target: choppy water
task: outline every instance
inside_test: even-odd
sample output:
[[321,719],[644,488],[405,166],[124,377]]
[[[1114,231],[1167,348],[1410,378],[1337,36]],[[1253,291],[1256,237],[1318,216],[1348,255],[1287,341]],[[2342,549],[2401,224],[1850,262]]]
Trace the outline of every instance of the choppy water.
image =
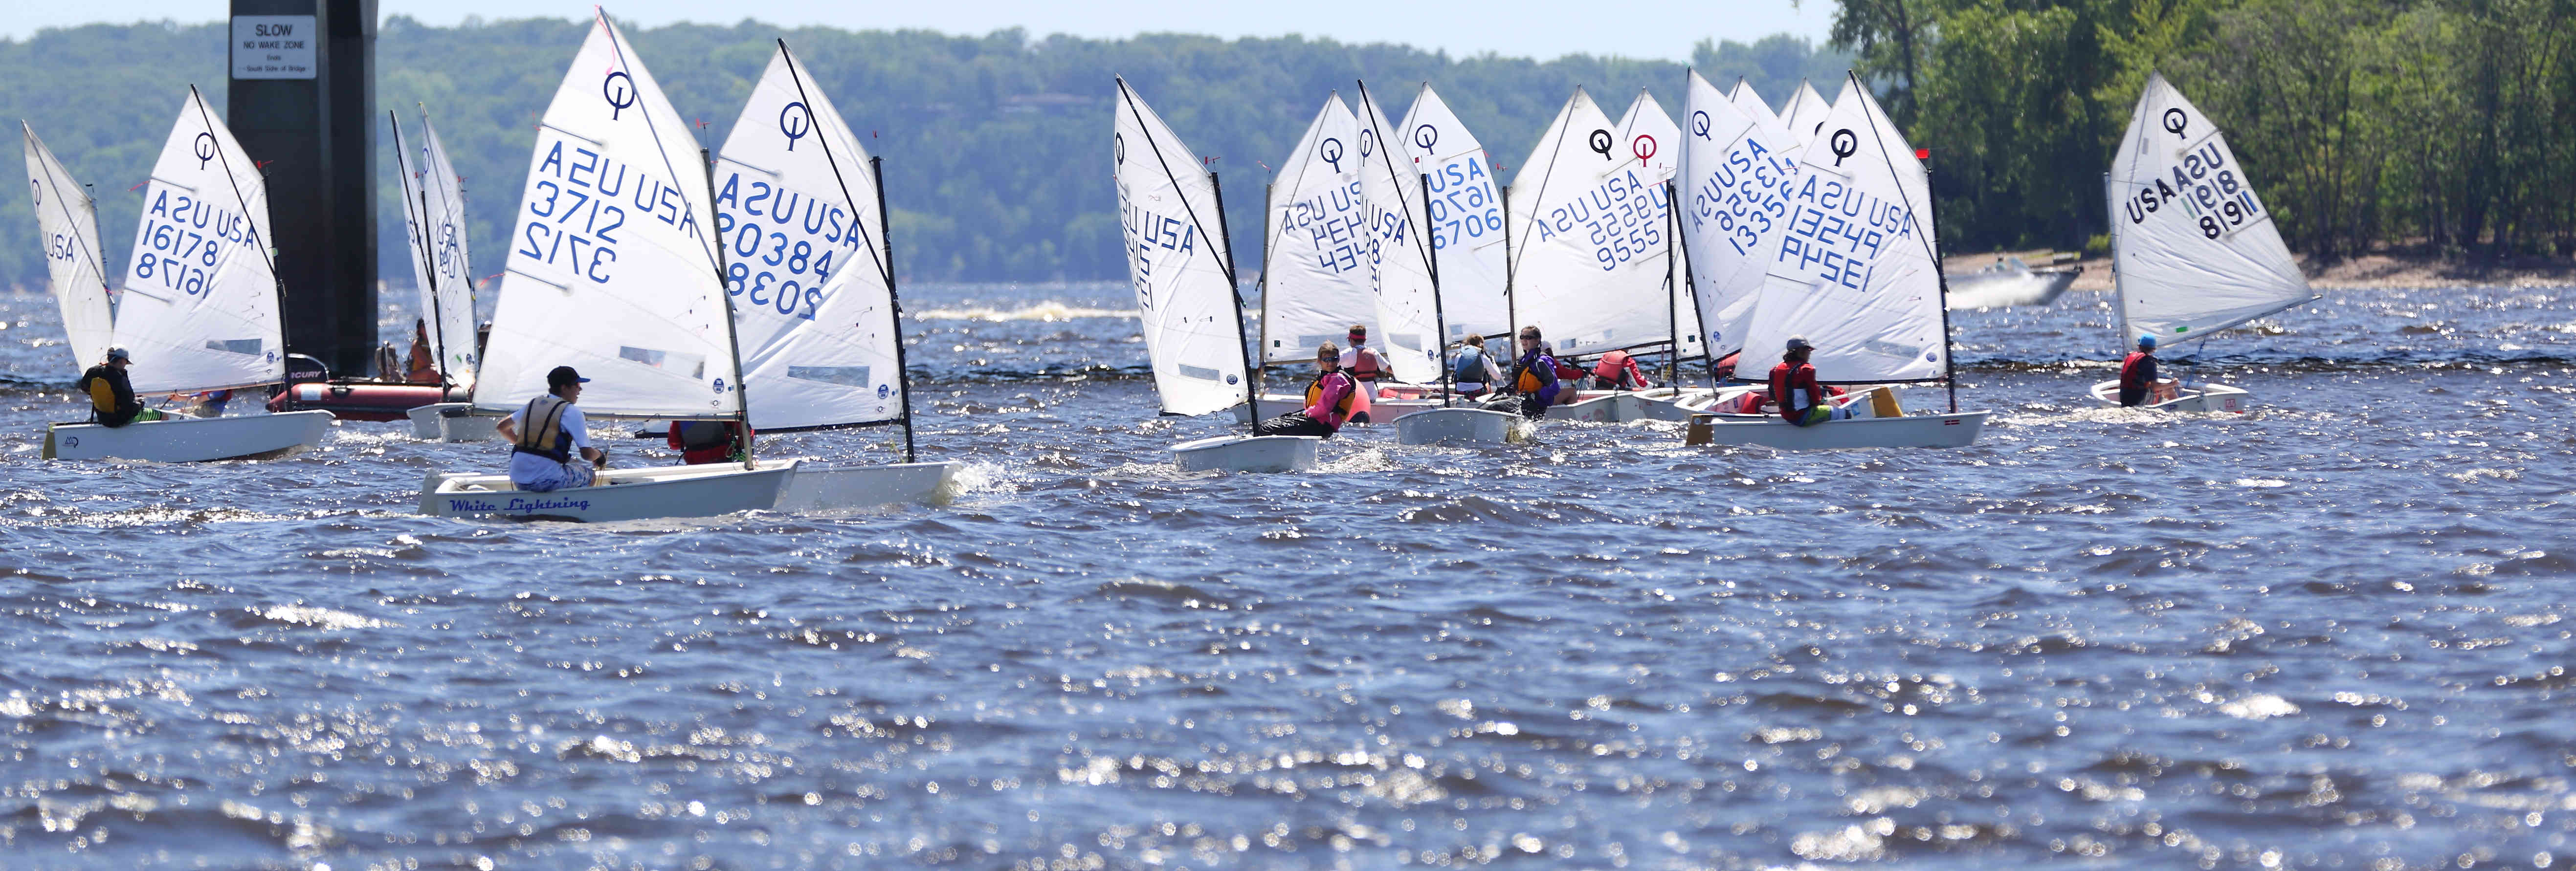
[[[2100,294],[2073,293],[2056,308],[1959,315],[1965,405],[2001,412],[1968,450],[1825,454],[1684,450],[1672,425],[1550,425],[1529,445],[1409,449],[1376,432],[1333,441],[1315,475],[1180,477],[1161,448],[1221,425],[1153,418],[1137,340],[1116,290],[915,290],[925,455],[968,460],[973,486],[952,505],[849,516],[762,516],[591,527],[432,519],[411,514],[422,473],[500,461],[488,447],[411,443],[398,424],[342,424],[320,451],[281,461],[189,465],[49,464],[35,459],[41,421],[74,416],[67,359],[45,297],[0,296],[0,734],[0,866],[53,867],[1254,868],[1500,865],[1615,868],[2002,867],[2053,861],[2129,867],[2555,867],[2576,858],[2568,583],[2576,571],[2576,294],[2566,289],[2343,292],[2203,354],[2204,370],[2256,391],[2265,410],[2224,420],[2088,408],[2073,401],[2114,342]],[[765,438],[769,453],[882,458],[889,432]]]

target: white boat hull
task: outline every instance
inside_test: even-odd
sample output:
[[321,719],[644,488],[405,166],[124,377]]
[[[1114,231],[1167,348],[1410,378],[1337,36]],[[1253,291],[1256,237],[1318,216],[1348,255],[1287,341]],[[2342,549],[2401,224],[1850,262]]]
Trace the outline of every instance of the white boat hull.
[[1980,272],[1947,277],[1948,290],[1947,307],[1952,311],[2017,306],[2051,304],[2070,287],[2083,270],[2077,268],[1998,272]]
[[452,442],[486,441],[495,438],[498,416],[471,414],[471,403],[438,403],[408,409],[406,414],[412,424],[414,437],[424,440]]
[[[1257,421],[1304,409],[1306,405],[1303,396],[1290,394],[1265,394],[1260,396],[1257,416],[1249,404],[1239,404],[1230,409],[1236,422],[1248,425]],[[1430,398],[1377,398],[1373,400],[1368,420],[1361,424],[1384,424],[1417,412],[1444,407],[1435,395]],[[1451,403],[1452,408],[1465,400],[1457,400]]]
[[1499,443],[1519,440],[1529,432],[1531,426],[1520,415],[1486,409],[1453,407],[1432,409],[1404,416],[1396,422],[1399,443],[1417,445],[1450,442],[1476,442]]
[[[2172,399],[2148,404],[2139,407],[2168,411],[2245,413],[2252,407],[2250,392],[2236,387],[2211,383],[2183,384],[2177,381],[2175,385],[2177,396]],[[2090,394],[2097,402],[2119,407],[2119,383],[2116,379],[2092,385]]]
[[1691,423],[1695,431],[1707,420],[1706,442],[1694,431],[1691,443],[1730,446],[1756,445],[1789,450],[1892,448],[1946,448],[1967,446],[1976,440],[1990,412],[1980,411],[1950,414],[1932,414],[1897,417],[1869,417],[1829,421],[1800,428],[1770,415],[1703,415]]
[[1664,387],[1641,391],[1578,391],[1575,401],[1551,406],[1546,413],[1549,418],[1590,422],[1624,422],[1638,420],[1687,420],[1688,413],[1676,407],[1676,403],[1708,394],[1706,389],[1682,389]]
[[840,465],[808,460],[798,463],[778,493],[775,510],[800,512],[859,509],[913,501],[943,502],[952,496],[955,477],[961,464],[954,461],[876,465]]
[[436,516],[492,516],[519,519],[554,519],[593,522],[659,518],[712,516],[774,508],[786,483],[802,460],[761,460],[753,470],[736,463],[603,470],[593,486],[536,493],[517,489],[506,474],[466,473],[431,473],[423,480],[421,513]]
[[317,410],[209,418],[173,417],[162,420],[137,422],[114,428],[91,424],[52,424],[47,432],[42,455],[47,459],[76,460],[119,459],[164,462],[187,462],[275,457],[293,453],[317,445],[334,418],[330,412]]
[[1224,436],[1182,443],[1171,448],[1176,466],[1183,471],[1268,472],[1300,472],[1313,470],[1317,463],[1317,451],[1322,439],[1314,436]]

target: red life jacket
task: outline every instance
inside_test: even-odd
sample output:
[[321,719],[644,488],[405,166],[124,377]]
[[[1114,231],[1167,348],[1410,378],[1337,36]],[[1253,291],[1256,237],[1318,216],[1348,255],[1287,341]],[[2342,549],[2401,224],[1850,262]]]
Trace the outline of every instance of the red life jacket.
[[1783,420],[1794,421],[1807,410],[1793,407],[1793,391],[1807,390],[1808,408],[1824,405],[1829,395],[1817,381],[1814,367],[1806,362],[1792,363],[1784,361],[1773,368],[1769,378],[1769,393],[1777,403],[1779,413]]
[[2145,390],[2153,386],[2146,383],[2146,367],[2140,364],[2152,357],[2147,351],[2133,351],[2123,360],[2120,370],[2120,384],[2123,390]]
[[1384,378],[1387,373],[1381,359],[1373,350],[1359,346],[1353,346],[1353,362],[1348,368],[1348,375],[1357,381],[1372,382]]

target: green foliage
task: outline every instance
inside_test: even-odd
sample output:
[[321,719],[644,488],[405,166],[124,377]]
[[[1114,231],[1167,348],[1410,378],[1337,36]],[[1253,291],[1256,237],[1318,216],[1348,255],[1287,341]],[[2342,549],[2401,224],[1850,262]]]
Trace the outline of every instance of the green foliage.
[[1834,46],[1858,52],[1860,69],[1888,92],[1884,100],[1916,145],[1933,148],[1939,232],[1953,250],[2045,245],[2070,248],[2107,228],[2100,181],[2148,73],[2160,70],[2224,129],[2293,249],[2330,258],[2399,243],[2488,257],[2576,251],[2576,138],[2564,134],[2576,128],[2576,0],[1845,0],[1834,31]]
[[[899,272],[907,280],[986,281],[1103,280],[1125,277],[1108,155],[1114,75],[1123,74],[1223,176],[1241,268],[1258,269],[1262,187],[1326,93],[1353,98],[1362,75],[1390,117],[1400,119],[1423,81],[1431,81],[1505,168],[1518,166],[1575,85],[1586,86],[1614,115],[1647,86],[1669,111],[1679,110],[1682,64],[1577,55],[1549,61],[1482,55],[1461,58],[1395,45],[1353,45],[1295,37],[1230,40],[1169,33],[1109,41],[1056,36],[1033,40],[1017,29],[967,37],[917,31],[787,30],[747,21],[733,26],[682,25],[630,32],[645,63],[708,148],[718,147],[779,39],[784,37],[884,166]],[[27,117],[77,176],[96,183],[110,271],[120,271],[140,203],[119,189],[143,181],[189,80],[222,106],[224,52],[219,26],[142,25],[45,31],[25,42],[0,42],[0,117]],[[410,137],[423,103],[466,183],[476,273],[499,273],[538,121],[588,23],[524,19],[432,28],[398,15],[386,21],[379,39],[378,111],[399,110]],[[1693,61],[1713,82],[1748,77],[1765,96],[1782,99],[1801,77],[1838,78],[1845,58],[1783,35],[1751,44],[1703,42]],[[23,187],[0,188],[0,286],[41,287],[46,282]],[[398,286],[411,282],[389,134],[377,122],[381,273]]]

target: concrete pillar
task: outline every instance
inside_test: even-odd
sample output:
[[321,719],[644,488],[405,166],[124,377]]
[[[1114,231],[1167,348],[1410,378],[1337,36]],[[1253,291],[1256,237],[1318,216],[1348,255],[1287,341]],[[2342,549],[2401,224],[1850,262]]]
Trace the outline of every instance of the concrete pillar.
[[374,192],[376,116],[373,99],[376,0],[231,0],[230,65],[225,119],[249,156],[260,164],[267,180],[287,350],[320,358],[338,375],[371,375],[372,351],[379,342]]

